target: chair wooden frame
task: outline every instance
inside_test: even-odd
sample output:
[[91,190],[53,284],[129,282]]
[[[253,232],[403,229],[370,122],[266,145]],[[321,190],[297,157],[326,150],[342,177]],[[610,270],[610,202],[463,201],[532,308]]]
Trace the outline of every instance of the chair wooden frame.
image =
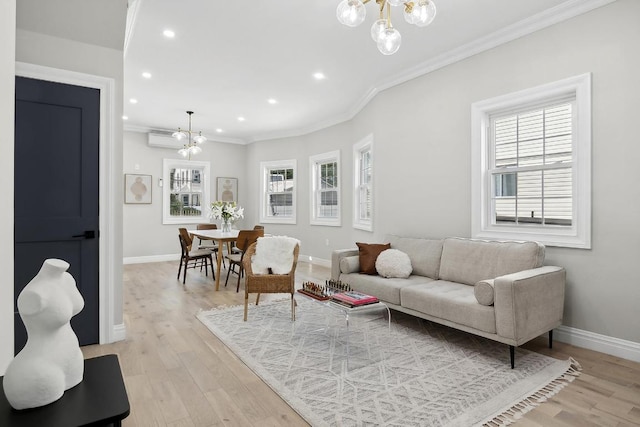
[[246,250],[249,246],[256,242],[258,238],[264,236],[264,229],[255,229],[253,230],[240,230],[236,242],[236,247],[240,252],[229,254],[225,257],[229,260],[229,267],[227,271],[227,276],[225,282],[225,288],[227,285],[230,273],[234,270],[234,265],[239,267],[236,293],[239,292],[240,280],[244,272],[243,261]]
[[186,284],[186,273],[188,268],[194,268],[205,266],[205,274],[208,278],[208,264],[210,263],[211,266],[212,276],[215,282],[215,273],[213,265],[212,251],[204,249],[202,250],[198,249],[194,250],[192,248],[193,242],[191,237],[185,228],[179,228],[179,239],[181,247],[181,257],[177,279],[179,280],[184,263],[183,284]]
[[286,274],[254,274],[251,265],[251,260],[255,252],[256,245],[254,242],[245,252],[245,256],[243,262],[245,273],[245,289],[244,312],[244,321],[247,321],[249,293],[257,293],[255,305],[259,305],[259,298],[262,293],[287,293],[291,295],[291,319],[295,322],[295,301],[294,297],[295,289],[295,274],[299,252],[299,245],[296,244],[293,253],[293,261],[291,270]]
[[[213,251],[216,255],[219,249],[215,244],[209,245],[203,245],[203,239],[198,237],[199,245],[198,249],[207,249]],[[217,225],[212,223],[199,223],[196,227],[197,230],[214,230],[218,229]],[[222,259],[223,265],[226,269],[226,265],[223,257]],[[210,240],[206,240],[205,238],[204,242],[213,242]],[[230,244],[227,244],[228,248],[230,248]]]

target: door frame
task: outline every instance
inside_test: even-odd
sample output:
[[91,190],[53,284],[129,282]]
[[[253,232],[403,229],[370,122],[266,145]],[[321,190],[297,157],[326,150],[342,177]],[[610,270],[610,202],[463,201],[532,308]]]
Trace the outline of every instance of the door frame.
[[114,151],[115,139],[115,80],[111,78],[65,70],[16,61],[15,76],[23,77],[92,88],[100,90],[99,165],[100,169],[99,184],[99,304],[99,336],[100,344],[104,344],[124,340],[126,336],[126,331],[124,323],[115,325],[114,320],[115,279],[114,275],[116,218],[116,209],[121,207],[120,201],[116,199],[115,183],[120,172],[115,170],[115,155]]

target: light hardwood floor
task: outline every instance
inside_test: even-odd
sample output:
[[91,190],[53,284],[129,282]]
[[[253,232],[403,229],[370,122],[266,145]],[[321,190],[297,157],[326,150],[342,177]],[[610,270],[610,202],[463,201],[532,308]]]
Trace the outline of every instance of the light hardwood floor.
[[[243,304],[244,295],[242,286],[239,294],[235,292],[235,275],[225,289],[223,280],[220,291],[214,292],[212,279],[196,270],[188,270],[186,286],[176,279],[178,261],[148,264],[126,265],[124,269],[124,311],[127,339],[119,343],[82,347],[86,358],[115,352],[119,357],[131,405],[131,413],[122,426],[304,426],[309,425],[265,384],[194,317],[196,312],[214,307]],[[640,426],[640,364],[557,342],[552,350],[546,347],[546,339],[542,337],[524,345],[529,349],[561,359],[574,358],[582,365],[583,371],[579,377],[555,396],[525,415],[515,426]],[[321,282],[329,275],[329,269],[300,262],[295,280],[299,284],[306,280]],[[265,295],[261,300],[278,299],[284,295]],[[505,364],[508,364],[508,349],[505,345]]]

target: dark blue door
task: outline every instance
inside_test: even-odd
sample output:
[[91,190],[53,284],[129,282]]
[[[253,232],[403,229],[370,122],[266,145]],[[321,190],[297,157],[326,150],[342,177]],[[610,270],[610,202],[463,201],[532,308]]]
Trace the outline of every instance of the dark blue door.
[[[59,258],[68,262],[72,274],[85,301],[85,307],[72,321],[72,326],[77,335],[81,345],[99,343],[99,333],[99,145],[100,92],[96,89],[26,78],[16,77],[14,206],[15,222],[14,251],[15,279],[14,286],[16,299],[23,288],[38,272],[44,260],[48,258]],[[26,342],[26,332],[15,307],[15,353],[19,352]]]

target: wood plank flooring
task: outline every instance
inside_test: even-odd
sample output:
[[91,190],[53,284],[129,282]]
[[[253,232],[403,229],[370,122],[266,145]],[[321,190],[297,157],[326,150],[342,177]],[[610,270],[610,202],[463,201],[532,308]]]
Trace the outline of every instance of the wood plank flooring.
[[[198,311],[218,307],[242,304],[244,297],[242,286],[239,294],[235,292],[235,275],[225,289],[223,279],[219,292],[214,292],[212,278],[192,269],[188,270],[186,286],[176,279],[178,266],[176,262],[124,265],[124,311],[127,339],[119,343],[82,347],[86,358],[115,352],[119,356],[131,405],[131,415],[123,421],[123,426],[304,426],[309,425],[265,384],[194,317]],[[515,426],[606,426],[640,426],[640,364],[558,342],[548,350],[546,337],[539,337],[523,347],[561,359],[573,357],[584,367],[581,375],[555,396],[525,415]],[[299,262],[296,278],[298,284],[308,280],[322,281],[330,275],[327,268]],[[284,295],[264,295],[261,300],[278,299]],[[508,350],[505,345],[505,363],[508,363]]]

